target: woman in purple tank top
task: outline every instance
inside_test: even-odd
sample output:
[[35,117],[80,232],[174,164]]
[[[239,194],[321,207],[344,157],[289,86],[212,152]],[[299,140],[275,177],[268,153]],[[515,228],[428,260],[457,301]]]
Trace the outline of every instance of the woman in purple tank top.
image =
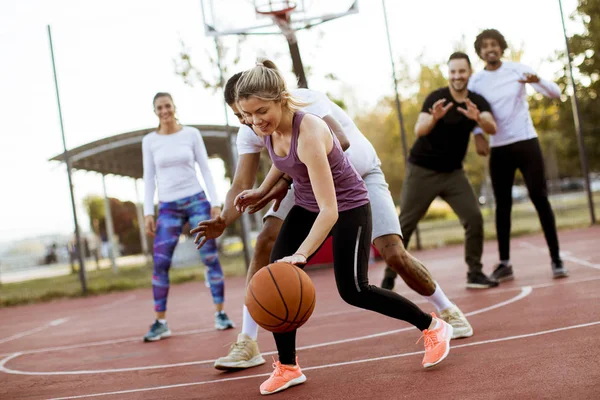
[[[284,222],[271,254],[271,262],[280,261],[292,263],[302,268],[330,235],[333,240],[334,270],[337,287],[342,299],[354,306],[374,311],[412,324],[423,332],[427,346],[423,366],[427,368],[441,362],[448,354],[452,327],[443,321],[426,314],[413,303],[394,292],[368,284],[368,266],[371,238],[371,210],[365,183],[352,166],[326,123],[316,116],[298,111],[302,104],[290,95],[283,77],[271,61],[266,60],[244,73],[237,84],[237,100],[239,108],[256,133],[265,140],[273,166],[259,189],[242,192],[235,200],[236,207],[242,212],[265,195],[284,173],[292,177],[295,190],[295,204]],[[304,382],[306,378],[297,364],[295,349],[296,331],[285,333],[273,333],[280,358],[271,377],[260,386],[261,394],[270,394]]]

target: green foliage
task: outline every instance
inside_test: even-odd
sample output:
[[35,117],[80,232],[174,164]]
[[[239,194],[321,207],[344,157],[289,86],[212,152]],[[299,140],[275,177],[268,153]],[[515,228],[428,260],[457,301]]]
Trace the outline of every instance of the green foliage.
[[[598,94],[600,90],[600,18],[600,0],[580,0],[574,18],[580,20],[585,29],[583,33],[570,39],[570,45],[577,77],[577,97],[580,107],[581,123],[590,171],[600,171],[600,101]],[[571,100],[565,93],[569,83],[566,67],[556,73],[558,83],[563,93],[560,101],[546,98],[537,93],[529,99],[531,115],[540,139],[545,158],[547,173],[550,179],[581,176],[580,157],[573,119]],[[402,143],[394,99],[390,97],[382,98],[375,108],[364,112],[355,118],[355,122],[376,148],[393,197],[398,202],[405,171]],[[406,135],[407,147],[411,147],[415,140],[414,127],[424,99],[432,90],[448,85],[439,65],[421,65],[418,76],[413,79],[406,63],[401,61],[399,71],[399,88]],[[487,159],[477,155],[472,140],[464,162],[464,168],[477,194],[487,174]],[[523,46],[512,45],[506,56],[517,62],[523,54]],[[554,60],[565,61],[566,55],[558,53]],[[456,50],[464,47],[464,40],[455,44]]]
[[[600,60],[598,56],[600,49],[600,0],[580,0],[573,18],[579,21],[584,27],[584,32],[569,39],[571,53],[576,81],[576,93],[580,111],[582,133],[590,171],[600,171],[600,100],[597,95],[600,91]],[[559,52],[554,58],[564,63],[564,67],[555,73],[558,77],[556,81],[564,94],[559,102],[534,95],[530,101],[531,114],[539,134],[550,177],[565,177],[582,176],[577,138],[574,123],[571,99],[567,95],[567,89],[571,85],[566,65],[567,55]]]
[[[114,198],[109,198],[112,218],[113,219],[114,233],[119,237],[119,241],[124,247],[124,254],[136,254],[141,252],[141,246],[139,232],[139,223],[135,204],[129,201],[123,202]],[[84,205],[90,218],[92,231],[101,237],[107,238],[106,223],[104,201],[102,197],[91,195],[84,198]]]
[[[386,97],[381,100],[374,109],[357,116],[355,121],[361,130],[374,146],[377,151],[393,197],[398,203],[405,172],[405,162],[403,156],[403,147],[400,132],[400,127],[393,98]],[[430,66],[422,65],[417,79],[412,79],[405,64],[399,75],[403,77],[399,81],[401,93],[415,93],[402,99],[401,106],[406,133],[407,153],[416,139],[414,128],[423,103],[428,94],[441,87],[447,86],[447,80],[443,75],[440,64]],[[470,144],[465,163],[465,170],[477,192],[485,176],[485,165],[486,159],[479,157],[475,152],[473,143]]]

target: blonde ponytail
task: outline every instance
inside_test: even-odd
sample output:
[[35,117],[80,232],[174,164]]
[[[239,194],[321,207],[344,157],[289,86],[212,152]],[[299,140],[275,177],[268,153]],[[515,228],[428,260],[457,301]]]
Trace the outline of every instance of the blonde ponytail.
[[266,59],[259,59],[254,67],[244,72],[241,76],[236,85],[236,101],[251,97],[255,97],[265,101],[282,101],[291,112],[295,112],[310,104],[302,101],[292,96],[287,87],[285,79],[273,61]]

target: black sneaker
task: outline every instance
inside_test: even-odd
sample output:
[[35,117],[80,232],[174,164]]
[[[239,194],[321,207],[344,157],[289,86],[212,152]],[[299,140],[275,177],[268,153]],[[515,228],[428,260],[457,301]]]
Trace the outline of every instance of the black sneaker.
[[502,282],[512,280],[514,279],[512,265],[506,265],[502,263],[498,264],[497,264],[491,276],[492,278],[498,282]]
[[467,288],[472,289],[485,289],[499,286],[498,285],[498,282],[494,280],[489,278],[482,272],[469,272],[467,275]]
[[395,283],[395,278],[391,277],[384,277],[382,281],[381,286],[382,289],[393,290]]
[[557,260],[559,261],[554,261],[552,262],[552,266],[553,278],[556,279],[568,277],[569,274],[567,269],[564,266],[562,260]]

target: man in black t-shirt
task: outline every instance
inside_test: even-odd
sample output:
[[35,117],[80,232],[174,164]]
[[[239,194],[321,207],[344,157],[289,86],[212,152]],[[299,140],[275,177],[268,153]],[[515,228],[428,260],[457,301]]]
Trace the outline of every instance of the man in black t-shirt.
[[[468,266],[467,288],[483,289],[498,286],[497,282],[487,277],[482,271],[481,259],[483,248],[483,219],[476,198],[462,167],[471,133],[475,127],[480,126],[487,134],[495,134],[496,126],[489,103],[481,96],[468,90],[467,86],[471,71],[470,59],[466,54],[458,52],[451,55],[448,62],[449,72],[449,86],[434,91],[425,100],[415,128],[417,139],[411,150],[401,197],[401,210],[400,219],[406,248],[418,222],[426,213],[433,200],[438,196],[445,200],[458,216],[465,229],[465,260]],[[392,289],[396,273],[388,267],[382,284],[383,288]]]

